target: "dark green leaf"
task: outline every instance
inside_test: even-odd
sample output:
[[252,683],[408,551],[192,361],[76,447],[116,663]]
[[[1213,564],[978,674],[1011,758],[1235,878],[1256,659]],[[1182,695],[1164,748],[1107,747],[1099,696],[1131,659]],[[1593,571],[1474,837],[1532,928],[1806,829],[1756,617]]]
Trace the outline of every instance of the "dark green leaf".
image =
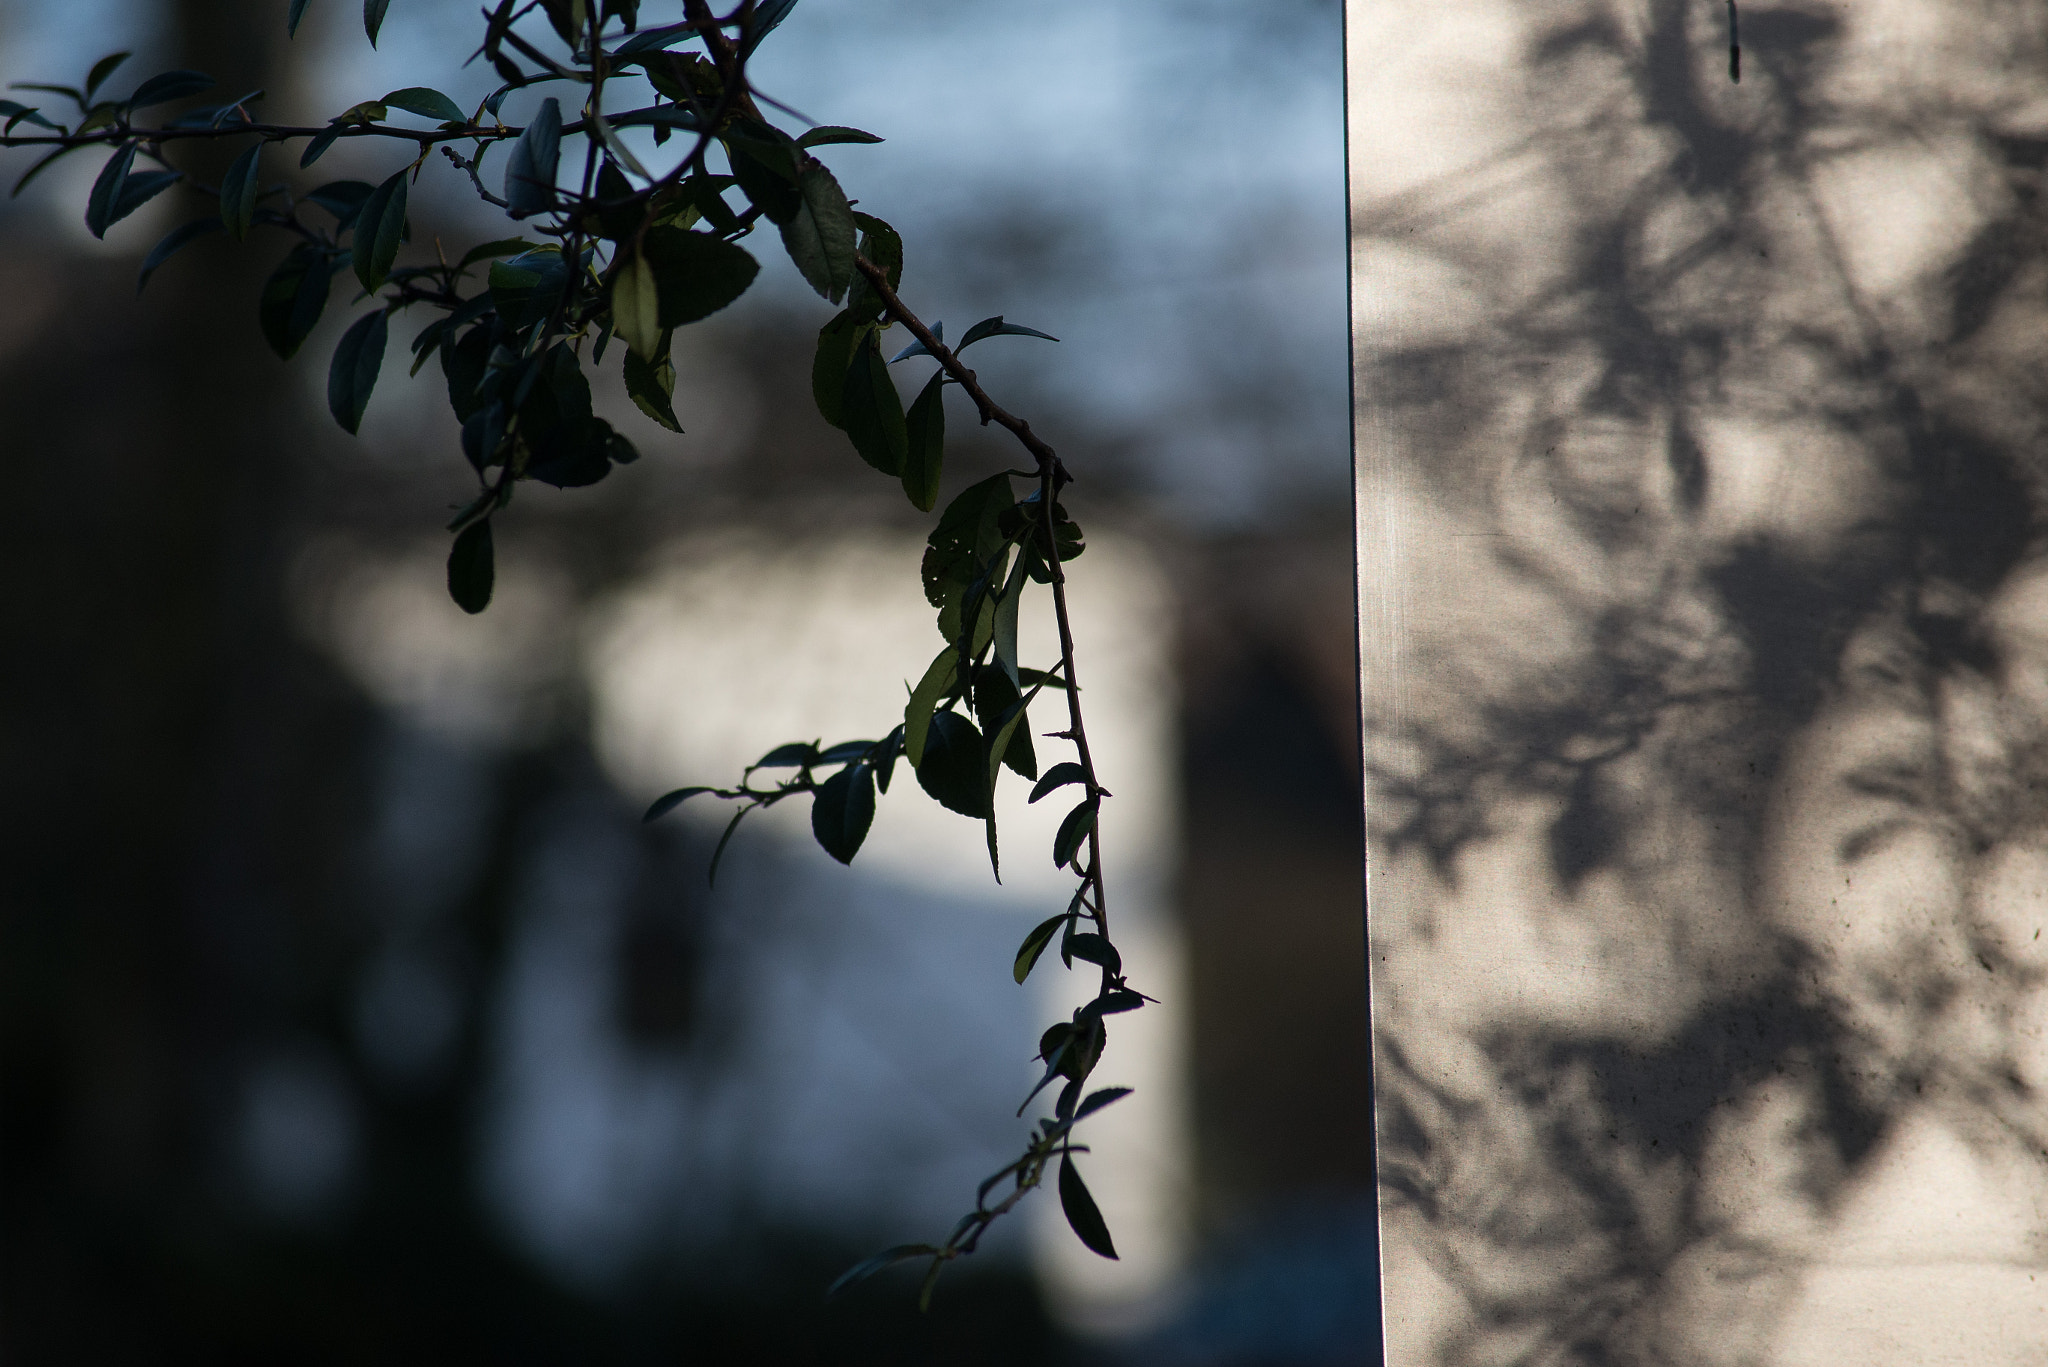
[[822,297],[835,304],[842,300],[855,275],[856,234],[853,212],[842,189],[828,170],[814,161],[805,162],[796,181],[801,203],[792,217],[779,225],[785,248],[807,282]]
[[105,165],[90,190],[85,218],[87,226],[96,238],[101,238],[114,220],[113,215],[137,151],[138,143],[130,141],[121,145]]
[[740,53],[742,60],[749,58],[756,47],[775,28],[781,24],[798,0],[760,0],[754,7],[751,21],[741,42]]
[[1111,943],[1102,935],[1090,932],[1072,935],[1063,946],[1063,951],[1071,958],[1087,961],[1105,969],[1112,975],[1120,974],[1122,965],[1119,953]]
[[356,433],[380,371],[388,337],[388,313],[379,309],[357,320],[343,335],[336,347],[330,366],[327,395],[330,411],[339,425],[350,434]]
[[772,222],[780,226],[790,223],[802,211],[804,201],[793,151],[788,144],[774,140],[779,136],[772,130],[763,128],[760,138],[735,130],[726,134],[728,157],[735,180],[751,202]]
[[448,589],[452,598],[464,612],[474,615],[482,612],[490,601],[494,585],[494,557],[490,520],[485,518],[472,523],[458,535],[452,547],[447,566]]
[[693,786],[677,789],[663,795],[652,803],[643,817],[643,822],[651,822],[662,817],[688,799],[699,794],[716,791],[712,788],[703,786]]
[[624,363],[624,378],[629,396],[638,408],[650,418],[670,431],[682,432],[672,406],[675,371],[669,352],[668,338],[665,334],[655,356],[651,361],[629,351]]
[[834,427],[844,427],[843,403],[846,380],[856,349],[872,329],[872,324],[856,321],[848,311],[842,311],[821,328],[812,369],[812,385],[814,401],[822,417]]
[[950,589],[972,583],[1005,542],[998,523],[1003,514],[1016,503],[1007,473],[1001,473],[974,484],[955,497],[942,513],[938,524],[930,535],[922,569],[926,596],[933,607],[944,606]]
[[1078,805],[1064,818],[1056,836],[1053,853],[1056,867],[1064,867],[1075,860],[1082,844],[1094,828],[1098,807],[1098,798],[1090,796]]
[[806,149],[822,145],[847,143],[872,144],[884,141],[881,137],[861,130],[842,126],[825,125],[812,128],[796,137],[797,145]]
[[1020,325],[1006,323],[1002,316],[998,315],[980,322],[971,327],[953,351],[958,354],[977,341],[996,335],[1018,335],[1034,337],[1056,342],[1060,340],[1043,332]]
[[899,724],[870,752],[869,763],[876,769],[878,786],[882,793],[887,794],[897,759],[903,754],[905,726]]
[[929,512],[935,504],[942,471],[944,447],[943,371],[934,374],[915,399],[906,417],[906,455],[902,475],[902,484],[910,500],[920,511]]
[[819,752],[814,745],[806,743],[787,743],[773,749],[749,767],[754,769],[765,768],[785,768],[806,767],[820,763]]
[[818,787],[813,801],[812,822],[814,837],[826,852],[843,864],[850,864],[870,829],[875,811],[874,773],[866,764],[850,764]]
[[245,238],[251,224],[258,192],[259,159],[262,143],[257,143],[244,150],[237,158],[224,177],[220,189],[220,217],[231,236],[239,240]]
[[321,158],[341,135],[341,125],[332,125],[328,130],[312,138],[302,154],[299,164],[301,169],[308,168]]
[[702,319],[740,298],[758,275],[759,265],[745,249],[713,236],[669,226],[651,227],[643,237],[643,254],[654,272],[661,328],[676,328]]
[[1020,554],[1014,562],[1008,581],[997,604],[993,623],[992,644],[998,666],[1014,685],[1018,682],[1018,645],[1019,613],[1028,558]]
[[131,110],[138,110],[188,97],[211,88],[216,84],[213,78],[197,71],[185,70],[172,70],[149,78],[138,87],[125,104]]
[[1058,1178],[1058,1187],[1062,1208],[1070,1225],[1086,1247],[1101,1256],[1115,1261],[1117,1257],[1110,1234],[1096,1204],[1068,1155],[1062,1155]]
[[988,780],[992,788],[996,782],[998,765],[1005,762],[1021,777],[1031,781],[1037,779],[1037,766],[1026,713],[1027,700],[1021,699],[1016,689],[1000,671],[983,668],[977,671],[975,690],[975,710],[984,732],[990,739]]
[[727,846],[744,816],[754,809],[755,804],[750,803],[739,808],[723,832],[714,850],[707,876],[707,881],[715,886],[716,874]]
[[828,1300],[843,1290],[895,1264],[912,1258],[937,1254],[940,1250],[928,1244],[906,1244],[896,1246],[874,1255],[853,1266],[834,1281],[825,1293]]
[[1103,994],[1083,1009],[1083,1015],[1106,1016],[1140,1009],[1148,1000],[1142,995],[1128,989],[1118,989]]
[[615,51],[615,57],[624,57],[665,48],[696,38],[697,30],[694,24],[682,23],[640,32],[620,45]]
[[[870,264],[882,270],[892,290],[900,288],[904,256],[903,245],[899,234],[886,221],[857,211],[853,216],[860,233],[858,252]],[[879,319],[885,310],[884,300],[866,274],[855,269],[847,299],[847,308],[854,316],[863,320]]]
[[10,198],[17,196],[46,169],[57,160],[74,152],[89,144],[72,144],[67,146],[60,146],[36,162],[15,184],[10,192]]
[[1131,1094],[1133,1089],[1126,1087],[1112,1087],[1102,1089],[1090,1094],[1079,1106],[1073,1115],[1073,1121],[1077,1123],[1091,1114]]
[[467,122],[467,115],[451,98],[435,89],[424,87],[410,87],[391,92],[382,98],[381,103],[441,122],[462,124]]
[[110,222],[116,222],[126,217],[144,204],[183,179],[183,173],[175,171],[133,172],[121,185]]
[[492,330],[488,325],[475,327],[458,340],[442,346],[442,363],[451,405],[458,419],[466,423],[482,409],[485,397],[479,392],[488,372],[488,362],[492,347]]
[[363,0],[363,22],[365,31],[372,48],[376,46],[389,4],[389,0]]
[[844,427],[858,454],[872,466],[886,475],[899,476],[904,472],[909,437],[901,401],[873,333],[864,337],[854,354],[843,388],[841,414]]
[[567,284],[568,274],[559,250],[542,248],[502,261],[493,262],[488,273],[489,287],[494,306],[505,326],[514,330],[524,330],[542,321],[552,314]]
[[1032,790],[1028,802],[1034,803],[1063,786],[1087,782],[1086,770],[1079,764],[1068,760],[1054,766],[1041,777]]
[[352,234],[352,266],[365,290],[373,292],[387,279],[396,256],[405,227],[408,193],[408,173],[402,169],[379,185],[364,202],[354,222]]
[[497,240],[474,247],[465,254],[458,265],[458,269],[465,269],[469,266],[483,260],[517,254],[534,249],[535,244],[520,238]]
[[1063,913],[1047,919],[1029,933],[1018,949],[1013,966],[1013,978],[1019,984],[1024,983],[1054,934],[1068,918]]
[[617,18],[628,33],[636,29],[640,0],[604,0],[600,12],[602,18]]
[[328,298],[331,266],[325,251],[308,243],[293,249],[266,282],[259,306],[259,321],[266,340],[279,357],[289,360],[317,323]]
[[4,116],[8,122],[0,130],[0,135],[11,134],[18,124],[24,121],[56,132],[60,126],[41,115],[37,108],[26,106],[12,100],[0,99],[0,116]]
[[561,123],[560,106],[554,97],[544,99],[531,121],[515,143],[508,160],[504,193],[510,216],[516,219],[546,211],[555,203],[555,182],[558,168]]
[[824,749],[819,753],[817,763],[821,765],[844,764],[866,756],[879,744],[870,740],[854,740],[838,743]]
[[288,37],[294,37],[306,10],[309,0],[291,0],[288,12]]
[[101,84],[128,59],[131,53],[126,51],[119,51],[104,57],[94,64],[89,73],[82,92],[83,102],[89,103]]
[[320,206],[336,218],[338,229],[350,227],[363,205],[376,188],[365,182],[353,180],[329,182],[306,194],[307,200]]
[[915,766],[919,782],[928,794],[948,808],[966,816],[986,820],[990,811],[983,738],[972,722],[958,713],[949,710],[933,713],[926,734],[921,761]]
[[141,292],[154,271],[185,245],[201,236],[221,229],[223,225],[217,217],[207,217],[186,223],[174,229],[158,242],[145,259],[138,274],[137,293]]
[[619,263],[611,279],[610,303],[613,326],[633,355],[650,359],[667,340],[667,331],[661,327],[655,269],[643,253],[627,253]]

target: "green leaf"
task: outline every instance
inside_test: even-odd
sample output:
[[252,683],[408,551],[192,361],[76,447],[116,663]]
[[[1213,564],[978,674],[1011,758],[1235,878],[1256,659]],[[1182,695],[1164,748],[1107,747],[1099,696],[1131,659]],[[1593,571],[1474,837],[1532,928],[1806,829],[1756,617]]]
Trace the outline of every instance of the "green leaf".
[[[892,290],[900,288],[904,256],[903,245],[899,234],[886,221],[857,211],[853,217],[861,232],[858,251],[869,263],[881,269]],[[879,319],[885,309],[884,301],[865,274],[855,271],[848,296],[848,309],[858,318],[865,320]]]
[[799,176],[791,145],[776,130],[757,125],[758,137],[743,125],[727,131],[725,141],[733,177],[752,204],[772,222],[782,227],[792,221],[803,209],[803,196],[799,186]]
[[345,332],[337,345],[330,365],[327,396],[330,412],[341,427],[352,435],[356,433],[380,371],[388,337],[388,313],[379,309],[359,319]]
[[516,220],[546,211],[554,205],[561,126],[560,105],[554,97],[544,99],[531,121],[515,143],[508,160],[504,190],[508,214]]
[[1126,1087],[1112,1087],[1102,1089],[1090,1094],[1078,1107],[1073,1117],[1075,1123],[1132,1093],[1133,1089]]
[[217,82],[205,73],[189,70],[173,70],[156,75],[142,82],[124,104],[132,111],[150,107],[195,95],[213,87]]
[[905,1244],[892,1247],[861,1261],[837,1278],[826,1291],[825,1296],[829,1300],[845,1289],[895,1264],[912,1258],[937,1254],[941,1250],[929,1244]]
[[366,291],[375,292],[389,276],[405,227],[408,192],[408,172],[402,169],[378,186],[365,201],[354,222],[352,233],[352,262],[354,271]]
[[650,418],[669,430],[680,433],[682,429],[672,407],[675,369],[669,354],[669,338],[665,332],[653,358],[649,360],[630,350],[624,363],[624,378],[629,396],[638,408]]
[[365,181],[345,180],[325,184],[306,194],[305,199],[320,206],[337,219],[337,229],[345,229],[353,224],[364,203],[376,189]]
[[365,31],[372,48],[376,46],[389,4],[389,0],[363,0],[363,22]]
[[470,524],[457,536],[448,559],[447,579],[450,596],[464,612],[474,615],[483,612],[491,599],[494,583],[494,560],[491,527],[488,517]]
[[0,99],[0,116],[4,116],[8,122],[0,130],[0,135],[11,134],[17,125],[24,121],[54,131],[61,131],[59,125],[42,116],[37,108],[26,106],[12,100]]
[[611,310],[615,329],[634,354],[642,358],[651,358],[667,338],[659,317],[659,303],[655,270],[643,255],[631,254],[613,272]]
[[705,786],[692,786],[678,789],[665,794],[653,802],[643,817],[643,823],[655,821],[680,805],[689,798],[716,790]]
[[925,736],[922,757],[915,767],[919,782],[928,794],[948,808],[968,817],[986,819],[991,812],[984,763],[985,749],[980,733],[966,717],[949,710],[933,713]]
[[928,549],[921,567],[927,599],[933,607],[944,607],[951,593],[975,580],[1006,540],[998,524],[1003,514],[1016,505],[1007,471],[970,485],[948,504],[928,540]]
[[218,217],[208,217],[188,222],[174,229],[156,244],[145,259],[139,271],[137,289],[139,295],[155,270],[186,244],[209,233],[221,230],[223,226]]
[[710,863],[707,880],[711,884],[715,886],[716,874],[727,846],[741,821],[757,804],[750,804],[738,808],[722,834],[715,848]]
[[1020,554],[1016,558],[994,614],[992,640],[997,664],[1015,687],[1019,684],[1018,659],[1018,620],[1028,558]]
[[855,275],[856,234],[853,212],[842,189],[828,170],[814,161],[807,161],[799,173],[797,183],[800,202],[794,215],[780,226],[784,247],[808,283],[822,297],[835,304],[842,300]]
[[308,168],[320,159],[341,135],[342,129],[340,125],[331,125],[328,130],[312,138],[302,154],[299,164],[301,169]]
[[482,244],[469,250],[458,263],[458,270],[464,269],[480,261],[517,254],[534,249],[537,245],[521,238],[509,238]]
[[1085,784],[1087,780],[1086,770],[1077,762],[1067,761],[1054,766],[1041,777],[1032,790],[1028,802],[1033,804],[1063,786],[1078,783]]
[[317,323],[328,298],[331,266],[325,251],[308,243],[293,249],[266,282],[259,305],[259,320],[264,337],[275,353],[284,359],[290,359]]
[[943,372],[934,374],[915,399],[906,417],[906,454],[902,474],[903,487],[912,504],[922,512],[929,512],[935,504],[942,472],[944,443]]
[[807,148],[832,144],[872,144],[884,142],[882,137],[853,128],[842,126],[824,125],[812,128],[801,134],[795,140],[799,147]]
[[1110,1233],[1095,1202],[1081,1178],[1069,1155],[1062,1154],[1057,1184],[1063,1211],[1071,1227],[1087,1248],[1107,1259],[1117,1259]]
[[287,18],[288,38],[294,37],[306,10],[309,0],[291,0]]
[[841,311],[821,328],[812,369],[812,388],[814,400],[822,417],[834,427],[844,427],[843,403],[846,382],[856,349],[872,330],[873,325],[855,320],[849,311]]
[[554,312],[568,283],[568,271],[559,250],[550,247],[537,249],[503,261],[493,262],[488,271],[489,291],[501,322],[508,329],[523,330],[542,322]]
[[1121,963],[1120,954],[1106,938],[1098,933],[1089,932],[1071,935],[1062,948],[1071,958],[1084,960],[1106,969],[1112,976],[1121,974]]
[[748,768],[750,769],[771,768],[795,768],[812,766],[821,762],[817,746],[807,743],[793,742],[777,746]]
[[104,166],[89,192],[85,223],[96,238],[103,238],[106,230],[114,220],[114,212],[137,151],[138,142],[130,141],[122,144]]
[[759,265],[747,250],[717,237],[670,226],[655,226],[645,233],[641,247],[656,281],[660,327],[674,328],[698,321],[728,306],[746,292],[759,272]]
[[952,690],[958,675],[959,655],[954,646],[948,645],[935,658],[912,693],[905,710],[903,752],[915,769],[922,761],[927,733],[936,704]]
[[1019,985],[1024,983],[1055,933],[1067,919],[1066,913],[1061,913],[1046,920],[1029,933],[1018,949],[1013,966],[1013,978]]
[[462,124],[467,122],[466,112],[448,96],[437,90],[425,87],[410,87],[391,92],[383,97],[380,103],[440,122]]
[[1065,867],[1076,859],[1082,845],[1095,826],[1099,804],[1098,798],[1091,795],[1079,804],[1064,818],[1055,838],[1053,856],[1056,867]]
[[900,476],[905,468],[908,444],[907,428],[901,401],[879,349],[878,339],[872,332],[862,339],[848,370],[843,390],[841,414],[844,426],[857,452],[865,461],[885,475]]
[[870,829],[875,811],[874,773],[865,763],[850,764],[818,787],[813,801],[812,824],[814,837],[826,852],[843,864],[850,864]]
[[102,58],[94,64],[89,73],[82,94],[82,103],[90,103],[100,85],[133,54],[127,51],[119,51]]
[[798,0],[758,0],[753,9],[752,20],[740,44],[740,56],[743,61],[750,57],[757,46],[775,28],[781,24],[796,4]]
[[16,197],[47,168],[57,160],[74,152],[89,144],[72,144],[64,146],[60,146],[39,160],[17,180],[10,192],[10,198]]
[[956,355],[979,340],[998,335],[1017,335],[1034,337],[1055,342],[1060,340],[1043,332],[1020,325],[1006,323],[1002,316],[998,315],[980,322],[972,326],[953,349]]
[[225,175],[220,188],[220,217],[231,236],[238,240],[245,239],[252,220],[258,193],[259,158],[262,145],[259,141],[241,153]]
[[990,736],[989,782],[994,787],[998,762],[1007,763],[1019,776],[1029,780],[1037,779],[1037,767],[1031,735],[1025,720],[1025,709],[1032,699],[1022,697],[1006,675],[997,670],[985,668],[976,671],[974,694],[975,713],[984,732]]

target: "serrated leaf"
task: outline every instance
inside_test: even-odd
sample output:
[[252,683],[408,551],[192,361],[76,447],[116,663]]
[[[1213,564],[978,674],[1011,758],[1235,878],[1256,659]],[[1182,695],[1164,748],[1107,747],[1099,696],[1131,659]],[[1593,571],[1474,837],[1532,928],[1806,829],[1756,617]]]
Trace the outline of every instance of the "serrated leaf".
[[759,265],[747,250],[716,237],[671,226],[649,228],[642,238],[642,252],[654,273],[660,327],[671,329],[701,320],[731,304],[745,293],[758,274]]
[[895,1246],[861,1261],[835,1279],[825,1293],[826,1299],[831,1299],[843,1290],[895,1264],[915,1257],[935,1255],[940,1251],[929,1244],[907,1244]]
[[352,266],[365,291],[375,292],[388,277],[398,250],[405,226],[408,195],[408,173],[402,169],[375,188],[364,202],[355,219],[352,231]]
[[95,238],[102,238],[113,221],[113,214],[139,145],[130,141],[122,144],[102,168],[89,193],[85,221]]
[[1015,335],[1028,336],[1058,342],[1057,338],[1043,332],[1020,325],[1006,323],[1000,314],[973,325],[953,349],[956,355],[979,340],[998,335]]
[[1035,803],[1064,785],[1087,782],[1086,770],[1079,764],[1070,760],[1053,766],[1036,783],[1028,799],[1028,803]]
[[875,810],[874,772],[864,764],[851,764],[818,786],[813,800],[812,823],[814,837],[823,849],[842,864],[850,864],[870,829]]
[[650,418],[669,430],[680,433],[682,429],[672,407],[675,371],[668,349],[668,338],[665,333],[652,360],[629,351],[623,366],[624,378],[629,396],[638,408]]
[[259,304],[259,322],[266,341],[281,359],[290,359],[317,323],[329,296],[330,265],[325,252],[307,243],[293,249],[267,280]]
[[1023,985],[1055,933],[1068,918],[1063,913],[1049,918],[1031,931],[1020,945],[1013,964],[1013,976],[1016,983]]
[[296,31],[304,16],[309,0],[291,0],[287,18],[287,26],[288,38],[295,37]]
[[1098,1208],[1070,1157],[1063,1153],[1057,1182],[1062,1208],[1070,1226],[1087,1248],[1105,1258],[1114,1260],[1118,1258],[1110,1234]]
[[494,585],[494,556],[490,520],[486,517],[470,524],[457,536],[448,559],[447,579],[450,596],[464,612],[474,615],[483,612],[491,598]]
[[110,222],[119,222],[144,204],[183,179],[183,173],[176,171],[132,172],[121,184]]
[[371,47],[376,47],[389,4],[389,0],[363,0],[363,25]]
[[223,226],[218,217],[208,217],[188,222],[174,229],[155,245],[143,262],[138,275],[137,292],[141,293],[154,271],[185,245],[209,233],[221,230]]
[[98,60],[90,70],[82,94],[84,103],[89,103],[101,84],[117,70],[132,54],[126,50],[111,54]]
[[246,238],[254,213],[258,191],[259,160],[262,145],[260,142],[244,150],[231,166],[223,179],[220,189],[220,217],[230,235],[239,240]]
[[1073,1117],[1075,1123],[1132,1093],[1132,1089],[1128,1087],[1111,1087],[1098,1090],[1081,1102]]
[[448,96],[437,90],[426,87],[409,87],[387,93],[379,103],[441,122],[462,124],[467,122],[466,112]]
[[967,718],[956,712],[948,710],[933,713],[926,733],[921,760],[915,765],[919,783],[929,795],[951,810],[976,819],[986,819],[990,814],[989,794],[984,763],[985,751],[982,735]]
[[345,332],[337,345],[330,364],[327,395],[330,412],[340,426],[352,435],[356,433],[379,374],[388,338],[388,313],[379,309],[359,319]]
[[793,216],[779,226],[785,249],[807,282],[822,297],[835,304],[842,300],[855,275],[856,233],[853,212],[840,185],[827,169],[814,161],[807,161],[796,179],[799,202]]
[[659,302],[655,270],[642,254],[631,254],[613,272],[611,306],[614,328],[634,354],[644,359],[653,357],[667,336],[659,317]]
[[959,659],[957,651],[950,644],[937,655],[913,691],[905,710],[903,752],[914,768],[922,762],[926,737],[933,713],[938,701],[951,691],[957,678]]
[[1055,838],[1053,856],[1056,867],[1064,867],[1074,861],[1083,843],[1094,828],[1099,804],[1097,798],[1091,795],[1079,804],[1064,818]]
[[124,104],[132,111],[150,107],[195,95],[213,87],[217,82],[205,73],[189,70],[171,70],[151,77],[140,84]]
[[643,823],[652,822],[665,815],[692,797],[716,790],[706,786],[691,786],[674,790],[661,796],[652,803],[642,818]]
[[932,376],[914,401],[905,419],[906,452],[901,482],[909,499],[921,512],[929,512],[935,504],[943,466],[944,444],[943,371]]
[[861,458],[885,475],[900,476],[905,467],[909,439],[901,401],[873,333],[868,334],[855,351],[843,388],[841,411],[844,428]]
[[815,403],[821,416],[834,427],[844,427],[843,405],[846,380],[856,349],[872,329],[872,325],[855,320],[849,311],[841,311],[821,328],[812,368],[812,390]]
[[832,125],[824,125],[812,128],[796,137],[797,145],[806,149],[818,146],[836,144],[872,144],[884,142],[882,137],[855,128]]
[[555,182],[558,170],[561,123],[560,106],[554,97],[544,99],[530,122],[515,143],[508,160],[504,193],[510,216],[517,219],[546,211],[555,203]]

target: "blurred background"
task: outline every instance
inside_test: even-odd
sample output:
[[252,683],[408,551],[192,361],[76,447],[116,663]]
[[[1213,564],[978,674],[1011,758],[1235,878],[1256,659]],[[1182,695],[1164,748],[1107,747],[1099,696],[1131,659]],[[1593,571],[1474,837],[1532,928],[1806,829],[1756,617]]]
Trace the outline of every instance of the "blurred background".
[[[1337,0],[1043,0],[805,0],[756,58],[758,83],[811,116],[887,137],[826,158],[852,193],[906,235],[906,298],[956,328],[998,312],[1064,339],[997,341],[976,354],[983,380],[1062,450],[1092,547],[1074,576],[1114,812],[1108,859],[1136,977],[1166,1002],[1120,1033],[1108,1066],[1141,1091],[1105,1118],[1092,1177],[1126,1257],[1111,1267],[1080,1250],[1047,1197],[944,1284],[927,1318],[900,1274],[825,1305],[830,1278],[876,1246],[938,1236],[1017,1142],[1035,1032],[1063,1007],[1055,973],[1019,990],[1006,977],[1016,941],[1060,899],[1032,813],[1010,813],[1006,885],[990,881],[976,830],[900,785],[851,871],[814,848],[801,813],[744,827],[712,890],[704,812],[641,826],[654,793],[723,778],[778,741],[880,734],[936,644],[914,584],[920,521],[813,413],[805,386],[816,329],[830,313],[768,243],[755,292],[678,340],[680,438],[641,422],[616,387],[598,397],[645,457],[594,489],[525,489],[499,529],[499,598],[474,620],[445,601],[442,524],[471,486],[433,366],[408,385],[396,345],[358,439],[325,415],[325,360],[349,315],[342,290],[297,360],[279,363],[257,336],[254,298],[285,244],[199,241],[134,293],[140,257],[203,204],[173,190],[95,242],[81,220],[98,156],[70,158],[0,209],[0,436],[16,506],[0,550],[8,629],[0,860],[0,1357],[11,1363],[659,1362],[1351,1363],[1376,1355],[1348,476],[1340,30]],[[282,0],[0,0],[0,78],[71,82],[108,50],[136,49],[112,91],[173,65],[204,69],[275,121],[310,122],[399,86],[432,84],[470,105],[488,89],[467,4],[398,0],[373,53],[352,4],[318,0],[288,45]],[[419,182],[412,251],[503,236],[445,166]],[[1013,460],[955,410],[947,492]],[[294,185],[390,175],[389,152],[342,145]]]

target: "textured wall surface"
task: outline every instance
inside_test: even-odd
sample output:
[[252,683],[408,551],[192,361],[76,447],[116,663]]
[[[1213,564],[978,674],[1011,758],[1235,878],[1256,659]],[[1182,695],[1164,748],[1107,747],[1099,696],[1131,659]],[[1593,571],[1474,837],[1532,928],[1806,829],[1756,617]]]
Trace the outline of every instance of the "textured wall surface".
[[2048,14],[1995,0],[1740,5],[1741,81],[1730,80],[1730,5],[1714,0],[1350,0],[1347,19],[1371,957],[1388,1362],[1420,1364],[2011,1364],[2048,1362],[2048,600],[2048,284],[2042,194],[2048,146]]

